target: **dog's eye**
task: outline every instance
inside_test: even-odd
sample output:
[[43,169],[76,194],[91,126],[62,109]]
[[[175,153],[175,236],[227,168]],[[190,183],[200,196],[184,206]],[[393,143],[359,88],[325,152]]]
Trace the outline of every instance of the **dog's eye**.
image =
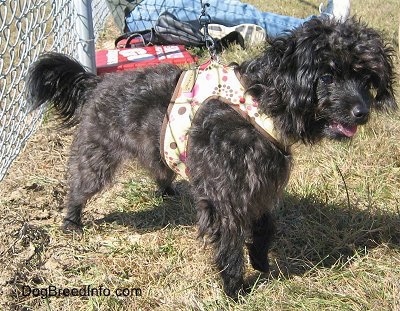
[[332,84],[333,82],[333,76],[329,74],[326,74],[320,77],[320,79],[321,79],[323,83],[328,84]]

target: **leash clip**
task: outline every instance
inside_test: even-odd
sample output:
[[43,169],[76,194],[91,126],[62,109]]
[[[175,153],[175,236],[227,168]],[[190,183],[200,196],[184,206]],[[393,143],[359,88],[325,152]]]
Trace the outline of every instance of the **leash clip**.
[[217,59],[217,52],[216,47],[215,40],[209,35],[208,26],[211,22],[211,18],[209,14],[206,13],[206,9],[211,5],[209,3],[206,3],[202,4],[202,9],[200,17],[199,15],[199,19],[200,27],[204,29],[204,33],[203,38],[205,45],[209,52],[212,59]]

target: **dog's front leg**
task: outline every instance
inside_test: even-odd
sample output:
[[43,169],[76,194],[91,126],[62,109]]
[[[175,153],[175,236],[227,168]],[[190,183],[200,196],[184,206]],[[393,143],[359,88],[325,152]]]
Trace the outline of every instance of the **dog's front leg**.
[[272,217],[268,212],[263,215],[252,223],[251,234],[252,241],[246,244],[249,252],[250,261],[253,268],[259,271],[264,272],[269,272],[268,254],[268,250],[274,234],[275,230],[275,226]]
[[244,233],[237,219],[230,213],[223,213],[222,210],[229,211],[234,209],[230,206],[217,206],[207,199],[198,200],[197,207],[199,230],[199,235],[204,236],[206,235],[213,248],[215,265],[219,272],[223,282],[223,287],[226,294],[236,300],[239,293],[243,292],[244,257],[244,253],[243,249],[245,240]]
[[217,268],[220,273],[223,283],[223,287],[226,294],[234,299],[238,299],[238,294],[243,291],[244,258],[244,253],[243,249],[244,245],[244,237],[238,228],[228,220],[223,220],[220,225],[221,226],[216,233],[218,237],[217,240],[213,242],[215,263]]

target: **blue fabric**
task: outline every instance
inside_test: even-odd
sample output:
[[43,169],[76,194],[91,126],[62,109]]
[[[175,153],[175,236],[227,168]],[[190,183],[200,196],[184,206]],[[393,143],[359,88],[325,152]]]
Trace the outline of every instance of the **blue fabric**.
[[[266,12],[262,12],[252,5],[244,3],[238,0],[203,0],[211,5],[206,9],[211,18],[211,23],[221,24],[227,26],[233,26],[246,23],[255,24],[264,28],[269,36],[276,36],[286,31],[297,27],[314,16],[303,19]],[[126,18],[126,22],[130,31],[138,31],[154,27],[156,21],[161,13],[167,11],[175,15],[180,21],[189,22],[198,26],[198,19],[202,10],[200,0],[143,0]]]

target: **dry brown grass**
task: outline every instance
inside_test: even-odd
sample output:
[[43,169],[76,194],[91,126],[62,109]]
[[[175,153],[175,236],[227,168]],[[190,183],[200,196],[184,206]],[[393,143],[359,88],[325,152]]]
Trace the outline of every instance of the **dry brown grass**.
[[[271,274],[262,276],[248,267],[247,273],[254,286],[252,293],[239,304],[234,303],[222,294],[217,273],[211,266],[209,249],[196,239],[195,213],[185,183],[181,182],[183,197],[163,200],[154,195],[155,186],[134,162],[124,167],[113,188],[95,197],[86,207],[84,220],[87,226],[82,237],[65,235],[60,231],[61,210],[65,196],[65,171],[66,159],[73,131],[57,135],[52,122],[46,122],[30,140],[21,156],[16,160],[4,181],[0,183],[0,227],[0,303],[4,310],[400,310],[400,214],[399,210],[400,186],[400,114],[387,116],[374,116],[372,122],[360,130],[356,138],[350,143],[325,142],[319,146],[309,147],[299,146],[295,148],[295,168],[281,204],[277,209],[278,232],[271,254]],[[382,29],[396,46],[400,5],[397,0],[390,0],[377,4],[371,0],[352,0],[353,12],[374,26]],[[110,290],[110,295],[46,297],[23,296],[22,287],[46,288],[50,285],[66,289],[87,287]],[[288,0],[272,3],[268,6],[261,1],[249,1],[265,9],[287,14],[305,16],[316,11],[317,0],[311,2]],[[233,49],[226,55],[226,59],[245,58],[246,53]],[[126,288],[128,297],[117,297],[115,290]],[[135,289],[142,290],[138,297]]]

